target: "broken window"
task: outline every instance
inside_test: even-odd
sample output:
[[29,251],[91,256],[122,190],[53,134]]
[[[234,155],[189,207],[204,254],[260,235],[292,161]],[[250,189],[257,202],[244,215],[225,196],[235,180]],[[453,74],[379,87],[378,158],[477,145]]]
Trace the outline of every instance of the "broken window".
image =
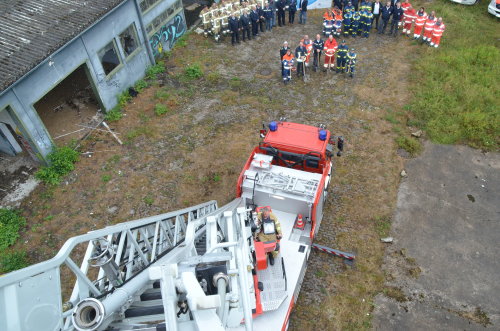
[[121,63],[114,41],[109,42],[104,48],[99,51],[98,54],[100,60],[106,76],[110,74],[113,70],[121,64]]
[[140,2],[140,6],[142,13],[144,13],[154,6],[161,1],[159,0],[141,0]]
[[125,31],[121,33],[119,37],[121,45],[124,51],[125,57],[127,57],[131,55],[138,47],[139,40],[138,40],[136,28],[134,23],[132,23]]

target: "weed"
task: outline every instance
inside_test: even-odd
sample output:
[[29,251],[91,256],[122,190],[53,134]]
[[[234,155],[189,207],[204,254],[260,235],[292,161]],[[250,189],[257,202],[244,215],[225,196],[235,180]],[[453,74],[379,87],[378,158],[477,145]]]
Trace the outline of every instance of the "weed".
[[143,112],[141,112],[140,114],[139,112],[139,117],[140,121],[145,123],[149,121],[151,118]]
[[149,206],[153,205],[154,201],[153,197],[149,195],[145,197],[144,196],[143,200],[145,204]]
[[168,99],[170,97],[170,93],[164,90],[159,90],[155,92],[154,98],[156,99],[163,100],[161,101]]
[[116,164],[117,163],[120,161],[121,157],[119,154],[115,154],[117,155],[113,155],[108,161],[108,162]]
[[47,157],[50,165],[43,167],[35,173],[35,177],[40,180],[46,183],[55,185],[59,183],[61,177],[72,171],[74,168],[74,164],[78,161],[79,157],[79,153],[76,151],[68,147],[55,147],[53,151]]
[[0,250],[3,250],[12,245],[13,245],[19,236],[19,231],[26,223],[25,218],[21,216],[17,210],[6,209],[4,208],[0,208]]
[[180,37],[175,43],[174,48],[175,49],[183,48],[187,46],[187,41],[189,34],[190,33],[186,33]]
[[51,221],[54,217],[54,215],[49,215],[45,217],[44,216],[43,221]]
[[20,269],[28,266],[29,265],[26,251],[15,251],[13,252],[4,252],[0,253],[0,273],[6,273]]
[[400,124],[400,121],[393,115],[395,114],[389,113],[383,118],[389,122],[393,124]]
[[142,91],[149,86],[148,82],[147,82],[144,80],[140,80],[135,83],[134,88],[137,92],[141,92]]
[[32,233],[33,232],[37,232],[42,226],[42,224],[38,223],[34,224],[31,228]]
[[127,132],[126,136],[127,140],[131,141],[138,137],[142,135],[146,135],[146,136],[150,135],[150,130],[146,127],[139,127],[137,128],[136,128]]
[[386,296],[395,300],[399,302],[404,302],[408,301],[407,297],[401,289],[397,287],[387,286],[383,291],[383,292]]
[[420,143],[417,139],[405,136],[400,136],[396,138],[396,142],[399,148],[401,148],[407,151],[410,155],[414,156],[418,155],[421,151],[422,147]]
[[127,90],[121,93],[118,97],[118,105],[120,108],[124,108],[132,98],[130,94],[129,93],[128,88]]
[[119,106],[117,106],[115,107],[106,113],[105,118],[104,116],[105,121],[110,122],[116,121],[120,120],[123,116],[123,114]]
[[319,269],[321,270],[318,270],[315,272],[316,276],[322,278],[326,276],[326,274],[323,270]]
[[230,81],[229,82],[229,86],[234,90],[240,90],[243,85],[242,80],[238,77],[232,77]]
[[164,115],[165,114],[169,112],[169,108],[165,105],[161,104],[156,104],[154,110],[155,114],[158,116]]
[[165,66],[163,61],[159,61],[156,65],[151,66],[147,68],[146,73],[146,78],[150,80],[157,78],[158,75],[164,72],[165,72]]
[[195,63],[191,65],[189,65],[187,66],[184,71],[184,76],[188,79],[190,80],[202,78],[204,74],[199,63]]
[[219,182],[222,178],[220,174],[216,173],[215,173],[212,178],[213,181],[215,182]]
[[101,176],[101,178],[102,182],[106,183],[110,181],[112,177],[112,176],[108,174],[105,174]]
[[217,84],[221,79],[222,78],[219,72],[215,71],[208,73],[206,77],[207,81],[212,84]]
[[385,237],[389,234],[391,226],[391,221],[389,217],[376,217],[374,220],[375,225],[375,229],[377,233],[380,237]]

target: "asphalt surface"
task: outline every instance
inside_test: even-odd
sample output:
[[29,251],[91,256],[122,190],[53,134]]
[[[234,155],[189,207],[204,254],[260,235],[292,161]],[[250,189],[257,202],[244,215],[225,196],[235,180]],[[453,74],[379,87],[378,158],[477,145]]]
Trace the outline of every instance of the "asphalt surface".
[[448,146],[425,143],[425,150],[422,155],[407,162],[405,168],[409,176],[403,179],[398,194],[398,202],[392,228],[393,244],[388,244],[384,265],[389,280],[387,285],[402,290],[406,298],[398,301],[383,294],[376,296],[373,324],[374,330],[500,330],[500,260],[497,255],[500,244],[500,153],[486,153],[463,146]]

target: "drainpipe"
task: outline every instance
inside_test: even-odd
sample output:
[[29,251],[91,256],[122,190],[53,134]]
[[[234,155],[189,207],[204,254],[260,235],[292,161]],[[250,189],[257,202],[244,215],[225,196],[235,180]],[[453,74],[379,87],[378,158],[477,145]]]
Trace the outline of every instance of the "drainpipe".
[[147,53],[150,61],[152,65],[156,64],[155,58],[150,45],[146,29],[144,23],[142,14],[138,1],[140,0],[132,0],[134,3],[139,20],[139,22],[141,29]]

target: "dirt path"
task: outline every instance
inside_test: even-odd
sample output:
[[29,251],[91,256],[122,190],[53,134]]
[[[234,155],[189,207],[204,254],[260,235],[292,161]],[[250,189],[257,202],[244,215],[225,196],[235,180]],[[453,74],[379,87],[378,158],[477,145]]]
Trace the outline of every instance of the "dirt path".
[[500,261],[497,257],[498,235],[500,231],[500,210],[497,203],[500,192],[500,153],[485,153],[462,146],[446,146],[427,143],[424,153],[416,159],[409,161],[406,166],[408,175],[399,188],[397,209],[392,231],[396,242],[388,248],[384,264],[388,280],[387,284],[400,295],[389,298],[382,295],[377,296],[374,325],[376,330],[413,330],[417,329],[440,330],[498,330],[500,326],[500,284],[498,280]]
[[[83,155],[75,170],[57,189],[42,187],[21,205],[29,225],[19,245],[26,247],[33,262],[51,258],[68,237],[111,224],[155,214],[214,199],[221,205],[234,198],[237,177],[250,151],[259,142],[258,133],[262,123],[284,116],[289,120],[314,125],[324,122],[336,135],[343,135],[346,140],[346,151],[343,157],[337,159],[333,193],[329,198],[318,242],[333,247],[356,252],[359,258],[355,269],[346,268],[341,262],[329,256],[313,254],[301,294],[290,324],[292,330],[326,329],[331,330],[349,329],[356,330],[370,327],[374,296],[381,291],[384,284],[384,275],[381,269],[384,248],[379,239],[389,230],[392,212],[396,205],[396,194],[404,158],[397,155],[394,139],[399,133],[408,134],[405,112],[401,111],[408,99],[408,85],[404,73],[410,69],[406,59],[412,48],[406,41],[374,35],[367,39],[348,39],[348,46],[357,48],[358,56],[357,76],[353,79],[337,74],[312,73],[310,83],[295,80],[285,88],[280,78],[278,51],[285,39],[294,47],[305,33],[314,38],[321,26],[321,12],[310,12],[309,24],[276,29],[250,42],[234,47],[227,43],[217,44],[200,36],[191,36],[186,47],[178,49],[167,63],[168,73],[143,92],[126,107],[126,117],[111,125],[126,143],[121,147],[105,133],[95,133],[82,146]],[[186,65],[199,63],[205,72],[202,80],[188,80],[183,73]],[[166,115],[156,116],[153,109],[157,103],[167,105],[170,111]],[[395,128],[394,123],[399,123],[404,128]]]

